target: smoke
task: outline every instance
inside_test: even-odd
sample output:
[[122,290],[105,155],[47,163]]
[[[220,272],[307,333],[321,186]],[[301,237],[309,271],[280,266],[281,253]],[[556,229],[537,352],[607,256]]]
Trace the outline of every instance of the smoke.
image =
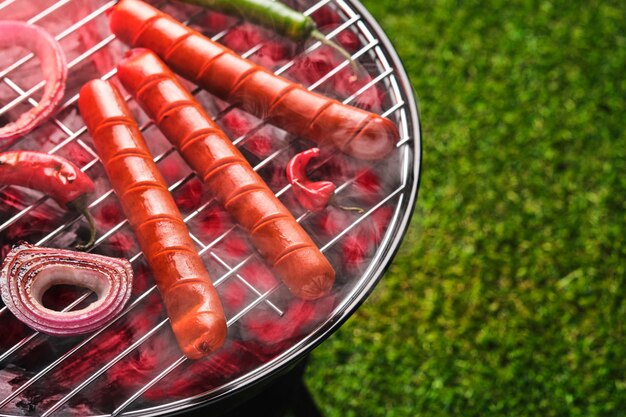
[[[230,324],[227,344],[204,360],[183,362],[139,398],[133,408],[156,406],[202,393],[228,383],[277,358],[328,321],[360,282],[378,251],[395,213],[396,199],[385,199],[401,185],[399,154],[378,162],[361,162],[327,147],[310,166],[309,175],[313,179],[334,181],[338,190],[330,206],[317,213],[308,213],[296,202],[285,175],[285,165],[294,154],[316,145],[291,135],[203,92],[197,92],[198,101],[213,116],[254,167],[318,245],[338,273],[331,295],[313,302],[302,301],[291,295],[227,212],[216,203],[155,126],[145,128],[144,135],[188,225],[191,234],[220,295]],[[135,281],[128,312],[99,335],[62,339],[38,336],[8,358],[12,365],[0,370],[0,400],[30,379],[34,374],[85,340],[89,341],[1,410],[24,414],[45,410],[133,343],[154,332],[76,396],[63,409],[64,414],[85,415],[98,412],[108,413],[182,357],[168,323],[155,329],[165,318],[159,295],[154,291],[151,273],[141,256],[134,261]],[[98,229],[99,242],[92,251],[103,255],[134,258],[140,250],[99,162],[86,171],[97,182],[92,210]],[[372,81],[377,69],[366,53],[358,75],[348,65],[324,81],[314,90],[342,101],[360,91],[351,104],[379,113],[392,106],[385,80]],[[249,58],[271,69],[281,68],[303,47],[246,23],[230,31],[221,41],[244,54],[262,43]],[[73,218],[50,201],[0,234],[1,249],[24,237],[31,241],[52,232]],[[308,86],[318,81],[343,62],[343,58],[327,46],[299,56],[284,76]],[[116,40],[96,59],[88,59],[70,72],[67,99],[88,79],[102,74],[125,48]],[[190,23],[213,35],[236,22],[213,12],[197,14],[198,8],[177,5],[167,7],[180,19],[195,16]],[[3,190],[0,197],[4,203],[0,216],[5,221],[41,196],[13,187]],[[3,329],[2,353],[8,351],[33,334],[7,313],[0,314],[0,325]],[[62,44],[74,57],[106,36],[99,19],[94,31],[66,38]],[[90,137],[86,134],[79,136],[85,147],[75,140],[59,149],[60,154],[83,166],[93,160]],[[48,149],[64,140],[60,128],[48,122],[48,142],[30,135],[18,144],[21,149]],[[66,247],[85,231],[81,220],[51,237],[50,246]],[[325,5],[313,14],[323,31],[332,30],[344,19],[332,8]],[[72,106],[59,115],[60,120],[74,132],[82,127],[82,121]],[[360,38],[349,28],[337,40],[351,52],[363,48]],[[55,34],[67,27],[66,14],[52,15],[41,23]],[[49,0],[20,3],[23,18],[53,3]],[[147,126],[147,118],[133,101],[129,102],[140,126]],[[8,93],[0,87],[0,102],[6,101]],[[26,225],[38,231],[33,236],[26,234]],[[0,67],[13,57],[3,55]]]

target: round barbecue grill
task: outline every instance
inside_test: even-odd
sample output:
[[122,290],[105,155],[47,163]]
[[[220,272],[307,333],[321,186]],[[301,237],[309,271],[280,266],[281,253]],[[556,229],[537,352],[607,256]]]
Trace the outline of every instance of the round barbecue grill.
[[[294,299],[261,260],[242,233],[199,184],[198,180],[137,106],[132,109],[177,202],[225,306],[229,331],[228,341],[220,351],[202,361],[187,361],[178,349],[146,265],[104,173],[75,105],[79,87],[93,76],[115,79],[115,60],[126,48],[107,31],[105,14],[116,2],[77,0],[0,0],[0,19],[22,19],[42,26],[57,37],[67,54],[70,71],[66,96],[54,118],[15,144],[10,149],[35,149],[57,154],[72,160],[97,181],[97,192],[88,207],[97,219],[99,234],[93,252],[129,258],[136,273],[134,293],[121,315],[98,331],[83,336],[59,338],[44,335],[22,326],[4,306],[0,311],[0,328],[4,329],[0,349],[0,415],[164,415],[204,406],[213,406],[260,387],[286,372],[331,334],[365,301],[393,259],[407,228],[417,195],[421,159],[419,118],[411,86],[400,61],[387,37],[364,7],[354,0],[292,1],[294,7],[323,21],[320,27],[328,39],[351,39],[351,55],[368,74],[361,73],[359,85],[344,89],[350,62],[315,41],[288,50],[282,58],[268,52],[267,45],[289,44],[266,31],[186,5],[164,2],[155,5],[226,45],[258,32],[264,35],[239,52],[245,57],[271,66],[276,73],[305,84],[308,88],[375,111],[396,122],[401,138],[393,155],[379,162],[354,161],[344,155],[329,155],[318,162],[312,175],[331,176],[337,185],[336,200],[344,205],[358,205],[361,211],[347,211],[333,206],[320,213],[310,213],[298,206],[284,177],[284,167],[289,158],[312,144],[289,135],[217,100],[205,92],[190,86],[197,98],[222,125],[238,147],[321,248],[337,271],[337,282],[330,296],[312,303]],[[85,226],[80,218],[59,209],[49,198],[20,187],[1,187],[0,240],[3,251],[22,238],[41,246],[67,247],[85,235]],[[0,117],[8,118],[35,104],[41,88],[32,57],[21,51],[0,64]],[[94,300],[91,292],[59,287],[46,295],[51,308],[74,310]],[[323,57],[322,74],[306,72],[307,65],[318,71]],[[252,124],[241,133],[241,119]],[[267,136],[277,139],[269,144],[262,139]]]

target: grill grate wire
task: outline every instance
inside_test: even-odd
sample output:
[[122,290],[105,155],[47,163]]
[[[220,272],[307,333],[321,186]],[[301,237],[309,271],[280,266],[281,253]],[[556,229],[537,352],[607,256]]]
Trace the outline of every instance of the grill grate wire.
[[[386,117],[394,118],[400,128],[401,139],[396,147],[405,149],[412,139],[407,113],[405,95],[395,77],[396,71],[388,61],[379,41],[359,15],[349,4],[342,0],[322,0],[311,5],[304,13],[309,15],[321,7],[330,4],[346,16],[346,20],[326,35],[330,40],[345,29],[351,29],[365,40],[364,45],[351,56],[356,61],[365,56],[373,57],[381,72],[343,102],[349,104],[375,84],[386,83],[393,104],[381,114]],[[253,295],[253,300],[231,317],[227,318],[229,327],[259,304],[264,303],[280,317],[284,312],[268,298],[283,284],[264,291],[257,289],[238,271],[255,256],[251,254],[235,265],[231,265],[211,249],[235,230],[235,225],[207,244],[191,232],[191,237],[198,246],[200,255],[207,254],[227,271],[214,281],[216,288],[230,277],[236,277]],[[119,316],[99,330],[87,336],[75,346],[57,358],[4,398],[0,398],[0,410],[26,390],[112,326],[157,291],[154,284],[130,302]],[[168,322],[167,317],[89,376],[41,415],[49,416],[58,411],[77,394],[109,369],[166,326]],[[10,78],[11,74],[34,57],[29,54],[0,71],[0,80],[19,95],[0,109],[0,116],[22,103],[27,102],[33,106],[38,105],[32,96],[44,87],[43,81],[27,90],[23,89]],[[379,208],[396,199],[398,208],[407,190],[407,177],[404,173],[401,184],[320,248],[323,253]],[[87,132],[85,125],[73,130],[56,117],[50,119],[67,137],[48,152],[56,153],[73,141],[94,158],[80,169],[85,172],[99,162],[96,152],[80,138]],[[163,368],[161,372],[133,393],[109,415],[114,416],[121,414],[145,392],[185,362],[186,358],[182,355]],[[86,16],[73,23],[54,38],[61,40],[103,14],[118,2],[114,0],[107,2]],[[68,63],[70,70],[114,41],[116,37],[109,35]],[[47,200],[45,196],[20,211],[0,225],[0,234]],[[37,337],[47,337],[37,332],[33,332],[0,355],[1,364]],[[351,63],[345,59],[307,88],[311,91],[315,90]],[[65,231],[81,218],[76,217],[61,225],[38,241],[36,245],[44,245]],[[36,23],[73,0],[60,0],[30,19],[28,23]],[[253,167],[256,172],[290,149],[288,145],[266,157]],[[127,220],[123,220],[98,237],[94,249],[127,224]],[[187,223],[200,214],[213,203],[212,198],[183,219]],[[191,173],[172,184],[169,188],[172,193],[194,178],[195,174]],[[246,134],[234,139],[233,144],[239,145],[266,124],[261,122]],[[93,201],[89,206],[90,211],[98,206],[114,192],[108,190]],[[75,106],[78,97],[77,93],[65,101],[60,107],[58,113]],[[279,75],[291,68],[296,61],[296,56],[274,72]],[[175,152],[174,147],[154,157],[156,164]],[[336,193],[340,193],[358,178],[354,177],[337,186]],[[262,42],[241,55],[248,58],[261,49]],[[316,41],[299,54],[306,54],[320,47],[322,42]],[[68,311],[88,297],[88,292],[64,309]],[[0,3],[0,11],[16,2],[26,0],[6,0]],[[221,118],[234,106],[229,106],[214,116],[215,121]],[[227,34],[231,27],[211,37],[218,41]],[[115,67],[100,78],[107,79],[114,77],[116,72]],[[404,166],[410,164],[408,152],[404,152],[402,162]],[[139,127],[143,132],[154,125],[149,121]],[[129,258],[132,264],[143,256],[140,252]],[[279,197],[290,189],[290,184],[275,193]],[[305,212],[295,220],[301,222],[311,213]],[[7,314],[6,307],[1,307],[0,314]],[[195,88],[192,93],[197,95],[201,88]],[[185,24],[191,21],[199,15],[193,15]]]

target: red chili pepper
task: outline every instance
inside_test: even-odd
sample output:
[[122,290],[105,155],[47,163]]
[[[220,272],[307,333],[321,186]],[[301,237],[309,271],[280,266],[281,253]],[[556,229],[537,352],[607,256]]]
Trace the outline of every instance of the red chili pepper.
[[306,172],[308,163],[314,158],[318,157],[320,153],[320,148],[312,148],[297,154],[289,161],[286,169],[287,177],[293,188],[294,195],[299,203],[306,209],[314,212],[321,210],[327,206],[334,193],[336,187],[335,184],[329,181],[311,181],[308,177]]
[[0,153],[0,185],[17,185],[37,190],[48,195],[60,205],[71,211],[82,213],[88,222],[91,230],[89,241],[85,244],[77,246],[78,249],[86,249],[92,246],[95,240],[96,232],[95,223],[87,207],[87,197],[96,188],[90,178],[72,163],[61,157],[44,153],[29,151],[12,151]]

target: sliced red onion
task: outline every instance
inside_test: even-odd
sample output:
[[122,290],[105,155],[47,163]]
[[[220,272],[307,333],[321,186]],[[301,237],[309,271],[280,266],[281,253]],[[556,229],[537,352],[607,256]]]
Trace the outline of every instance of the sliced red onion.
[[[120,312],[130,296],[132,288],[132,268],[127,260],[86,253],[67,250],[38,247],[23,243],[11,249],[3,262],[0,272],[0,286],[4,303],[13,314],[26,325],[38,331],[55,336],[68,336],[90,332],[104,325]],[[73,285],[87,288],[95,292],[98,300],[81,310],[62,312],[52,310],[43,306],[42,297],[47,290],[56,285]]]
[[32,52],[39,58],[44,78],[46,82],[42,97],[39,101],[37,106],[19,116],[17,120],[0,127],[0,140],[15,139],[29,132],[50,116],[64,95],[65,85],[68,70],[65,56],[59,43],[46,31],[42,28],[19,21],[10,21],[0,21],[0,49],[16,46],[22,47]]

